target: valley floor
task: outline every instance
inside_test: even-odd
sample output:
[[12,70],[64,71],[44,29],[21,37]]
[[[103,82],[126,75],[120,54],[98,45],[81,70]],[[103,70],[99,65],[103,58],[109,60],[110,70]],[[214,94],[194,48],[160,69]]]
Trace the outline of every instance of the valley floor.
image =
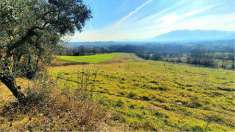
[[234,78],[235,74],[233,71],[198,67],[182,64],[176,64],[154,61],[149,61],[137,59],[134,55],[122,54],[118,61],[100,64],[62,66],[50,68],[51,74],[55,76],[58,74],[64,78],[70,79],[70,81],[60,82],[62,84],[72,88],[76,87],[76,81],[77,77],[75,73],[84,70],[84,69],[90,71],[94,70],[98,72],[92,91],[95,99],[101,103],[101,104],[114,112],[113,121],[120,122],[126,124],[132,128],[136,129],[165,130],[170,131],[181,130],[195,130],[202,131],[206,130],[215,131],[231,131],[235,129],[235,104],[234,100],[235,82]]

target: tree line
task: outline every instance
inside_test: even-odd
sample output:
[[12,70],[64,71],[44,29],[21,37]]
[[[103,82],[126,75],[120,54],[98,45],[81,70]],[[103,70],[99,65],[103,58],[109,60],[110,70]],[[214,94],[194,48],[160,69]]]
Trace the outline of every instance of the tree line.
[[235,40],[227,40],[225,41],[211,41],[205,42],[183,43],[164,44],[158,43],[144,43],[140,44],[120,43],[108,43],[102,44],[102,42],[89,44],[85,44],[77,46],[62,48],[58,54],[63,55],[71,55],[75,56],[90,55],[100,53],[122,52],[133,53],[142,58],[149,60],[160,60],[172,62],[177,63],[186,63],[195,65],[199,65],[209,67],[229,69],[234,69],[234,62]]

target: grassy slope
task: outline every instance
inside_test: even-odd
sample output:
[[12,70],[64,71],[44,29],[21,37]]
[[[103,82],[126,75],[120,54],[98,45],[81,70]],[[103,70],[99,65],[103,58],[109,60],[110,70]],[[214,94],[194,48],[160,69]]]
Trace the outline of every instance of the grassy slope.
[[[235,122],[234,118],[235,114],[234,101],[233,102],[235,86],[234,72],[220,69],[201,68],[183,64],[173,64],[164,62],[139,60],[133,59],[124,59],[128,54],[124,54],[119,58],[123,61],[116,61],[116,63],[98,64],[95,67],[99,72],[97,79],[95,88],[93,90],[95,97],[100,103],[109,108],[115,113],[114,120],[130,125],[132,128],[172,130],[205,130],[207,125],[208,126],[207,130],[220,131],[232,131],[235,127]],[[50,69],[51,74],[54,75],[59,74],[76,81],[76,74],[71,74],[85,68],[91,69],[94,68],[89,65],[74,65],[72,66],[66,66],[54,67]],[[72,87],[76,87],[76,84],[61,81],[61,86],[66,85]],[[102,60],[102,58],[95,56],[89,58],[97,58],[98,60]],[[105,58],[109,58],[106,53]],[[97,60],[93,60],[92,62],[97,62]]]

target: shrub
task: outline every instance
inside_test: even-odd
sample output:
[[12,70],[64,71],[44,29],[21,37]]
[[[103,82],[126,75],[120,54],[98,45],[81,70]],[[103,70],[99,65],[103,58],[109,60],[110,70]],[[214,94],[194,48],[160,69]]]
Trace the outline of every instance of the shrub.
[[[17,102],[13,102],[6,105],[0,110],[0,116],[4,119],[2,123],[6,124],[10,123],[9,127],[0,127],[0,131],[2,129],[6,131],[20,130],[25,131],[25,130],[34,131],[60,131],[83,130],[96,130],[100,129],[101,124],[106,122],[109,118],[108,112],[104,109],[97,103],[89,99],[84,100],[80,98],[77,98],[79,93],[70,90],[60,90],[55,87],[57,85],[45,85],[47,86],[46,90],[44,87],[45,83],[56,84],[51,80],[45,80],[43,78],[35,80],[32,84],[32,86],[25,90],[27,94],[25,101],[25,105]],[[25,122],[20,125],[18,127],[16,123],[13,122]],[[38,85],[39,82],[42,85]]]

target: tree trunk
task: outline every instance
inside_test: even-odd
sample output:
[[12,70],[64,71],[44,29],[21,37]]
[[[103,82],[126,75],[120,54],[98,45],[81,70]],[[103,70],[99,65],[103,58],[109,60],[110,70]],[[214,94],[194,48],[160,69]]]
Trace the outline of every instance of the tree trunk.
[[20,88],[19,90],[16,84],[15,78],[12,76],[4,76],[0,78],[1,82],[6,85],[13,95],[17,98],[20,103],[23,103],[25,98],[25,96],[20,90]]

